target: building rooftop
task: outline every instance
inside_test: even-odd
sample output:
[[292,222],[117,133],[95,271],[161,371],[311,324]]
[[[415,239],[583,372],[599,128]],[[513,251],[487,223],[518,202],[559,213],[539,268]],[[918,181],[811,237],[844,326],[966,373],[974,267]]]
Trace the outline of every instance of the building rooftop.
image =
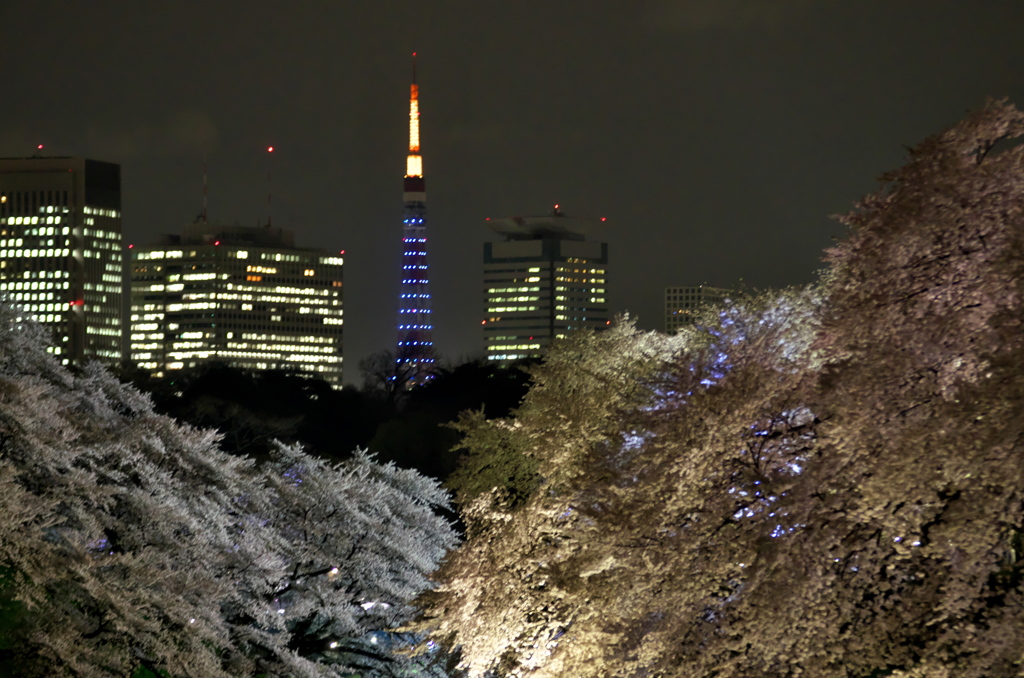
[[531,240],[544,239],[581,240],[585,239],[587,223],[595,221],[594,219],[566,216],[556,204],[553,210],[549,215],[541,216],[520,216],[500,218],[487,218],[487,223],[490,228],[510,240]]
[[161,237],[159,245],[211,245],[215,244],[253,246],[273,248],[295,248],[293,233],[288,230],[266,226],[221,225],[202,222],[197,222],[185,226],[181,235],[165,235]]

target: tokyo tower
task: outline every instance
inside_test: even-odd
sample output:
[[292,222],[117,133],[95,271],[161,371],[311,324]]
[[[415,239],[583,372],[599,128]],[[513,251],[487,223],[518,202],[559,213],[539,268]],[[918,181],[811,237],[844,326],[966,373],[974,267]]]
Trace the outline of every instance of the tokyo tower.
[[427,253],[426,218],[426,198],[422,156],[420,150],[419,102],[414,52],[413,79],[410,90],[409,143],[403,194],[403,248],[396,358],[396,375],[409,387],[424,383],[430,379],[434,358],[432,336],[431,297],[429,290],[429,273]]

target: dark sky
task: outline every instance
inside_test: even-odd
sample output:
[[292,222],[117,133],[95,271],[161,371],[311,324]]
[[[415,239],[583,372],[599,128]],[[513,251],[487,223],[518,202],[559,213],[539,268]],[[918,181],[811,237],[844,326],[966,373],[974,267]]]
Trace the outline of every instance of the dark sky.
[[690,284],[780,286],[811,281],[822,251],[842,229],[828,218],[877,186],[874,177],[901,164],[907,147],[953,123],[992,95],[1024,105],[1024,1],[917,0],[672,0],[358,1],[58,2],[7,2],[0,16],[0,156],[29,155],[39,142],[54,154],[85,156],[122,163],[124,231],[129,242],[146,243],[191,221],[200,210],[203,147],[209,148],[210,220],[254,225],[266,219],[266,145],[274,144],[274,225],[293,229],[299,244],[346,251],[346,381],[358,381],[358,359],[393,344],[401,231],[401,177],[404,171],[410,53],[418,50],[437,348],[450,360],[481,354],[481,242],[491,237],[483,218],[546,213],[556,201],[571,215],[608,217],[602,236],[610,243],[609,297],[614,310],[635,314],[641,327],[661,329],[663,287]]

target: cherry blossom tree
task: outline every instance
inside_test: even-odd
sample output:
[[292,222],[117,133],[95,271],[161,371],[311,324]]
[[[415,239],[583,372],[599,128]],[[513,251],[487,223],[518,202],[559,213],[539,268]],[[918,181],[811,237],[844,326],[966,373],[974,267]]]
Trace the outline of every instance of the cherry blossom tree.
[[422,626],[461,652],[469,676],[690,676],[969,677],[1018,675],[1024,656],[1024,566],[1019,558],[1024,538],[1024,149],[1004,142],[1024,134],[1024,115],[1004,102],[991,102],[959,124],[914,149],[906,166],[883,177],[883,188],[842,219],[851,234],[827,254],[828,269],[816,285],[743,300],[675,338],[638,332],[625,323],[603,334],[578,334],[552,352],[519,410],[508,419],[463,418],[472,467],[516,469],[506,482],[481,487],[468,473],[455,477],[469,541],[444,565]]
[[5,302],[0,305],[0,598],[18,625],[5,627],[0,662],[24,676],[79,676],[128,675],[140,668],[176,676],[247,676],[255,674],[300,676],[403,675],[413,670],[428,671],[432,657],[415,661],[393,653],[395,627],[414,613],[409,601],[430,584],[426,577],[456,540],[453,531],[433,509],[447,505],[446,493],[433,481],[413,472],[376,464],[364,453],[333,467],[292,447],[279,447],[270,463],[257,467],[251,460],[226,454],[218,448],[216,433],[188,428],[154,412],[148,399],[95,365],[73,375],[45,353],[46,342],[38,327]]

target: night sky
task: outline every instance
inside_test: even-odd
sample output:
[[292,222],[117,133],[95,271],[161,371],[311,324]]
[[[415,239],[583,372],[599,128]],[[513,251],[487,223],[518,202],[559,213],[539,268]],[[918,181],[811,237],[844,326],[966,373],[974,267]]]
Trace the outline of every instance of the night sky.
[[634,314],[643,328],[662,329],[663,288],[670,285],[781,286],[812,281],[823,249],[843,230],[827,215],[847,211],[858,197],[876,188],[876,176],[903,163],[907,147],[955,122],[990,96],[1005,97],[1024,107],[1024,2],[916,0],[846,2],[797,0],[470,1],[172,2],[7,2],[0,16],[0,156],[30,156],[38,142],[54,155],[79,155],[122,163],[124,231],[128,242],[147,243],[192,221],[202,208],[202,153],[208,148],[210,221],[254,225],[267,222],[267,146],[273,144],[273,224],[294,230],[298,244],[346,251],[346,381],[359,382],[358,359],[394,344],[411,53],[418,51],[436,348],[453,362],[481,354],[481,242],[492,237],[484,217],[543,214],[557,201],[568,214],[609,218],[597,236],[610,242],[609,293],[612,309]]

